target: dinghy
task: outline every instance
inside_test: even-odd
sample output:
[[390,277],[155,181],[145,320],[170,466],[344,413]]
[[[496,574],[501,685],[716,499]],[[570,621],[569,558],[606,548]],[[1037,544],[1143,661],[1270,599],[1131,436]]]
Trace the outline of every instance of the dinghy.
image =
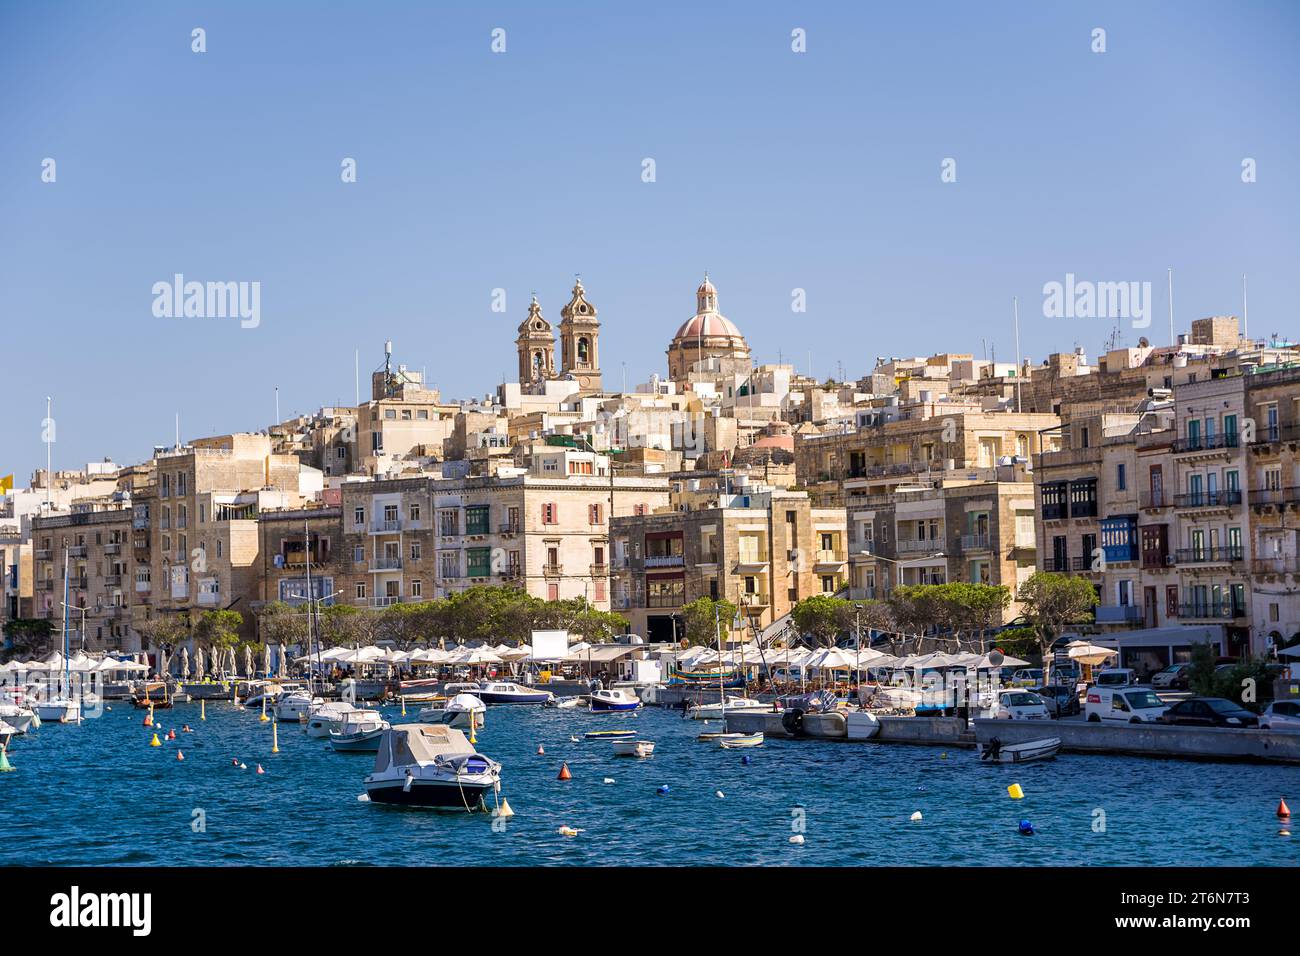
[[987,743],[980,743],[979,748],[980,760],[984,762],[997,763],[1021,763],[1036,760],[1049,759],[1055,757],[1061,746],[1061,739],[1055,737],[1039,739],[1011,745],[1003,745],[998,738],[994,737]]
[[724,749],[741,749],[761,746],[765,740],[762,732],[749,734],[739,733],[729,733],[723,734],[717,738],[718,744]]
[[655,745],[653,741],[629,739],[624,740],[620,739],[613,742],[614,753],[619,756],[630,756],[644,759],[653,755]]
[[636,738],[636,732],[632,730],[599,730],[597,731],[590,731],[584,734],[585,739],[590,740],[631,740]]

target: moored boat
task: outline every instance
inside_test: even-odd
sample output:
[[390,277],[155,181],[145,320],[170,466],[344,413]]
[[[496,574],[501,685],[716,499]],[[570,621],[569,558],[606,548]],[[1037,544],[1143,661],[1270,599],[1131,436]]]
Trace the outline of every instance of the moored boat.
[[1037,760],[1049,759],[1055,757],[1061,746],[1061,739],[1056,737],[1044,738],[1015,744],[1003,745],[999,739],[994,737],[989,742],[979,744],[979,753],[981,762],[1000,763],[1020,763]]
[[499,792],[501,765],[479,753],[460,730],[444,725],[416,723],[396,725],[384,731],[377,747],[374,769],[363,781],[371,802],[401,805],[462,809],[468,811],[486,808],[486,794]]
[[340,720],[336,721],[329,731],[330,744],[334,750],[346,752],[373,752],[378,749],[384,732],[389,729],[389,724],[378,711],[368,710],[356,710],[347,714]]
[[644,759],[651,756],[654,751],[655,745],[653,741],[639,740],[629,738],[614,740],[612,745],[615,754],[619,756],[630,756]]
[[718,744],[725,749],[741,749],[761,746],[764,742],[764,734],[761,732],[747,734],[743,733],[727,733],[720,735],[717,739]]
[[544,704],[555,696],[550,692],[532,689],[510,682],[486,682],[481,684],[475,695],[486,704]]
[[483,727],[485,722],[486,706],[478,697],[468,693],[459,693],[450,700],[438,705],[422,709],[416,716],[417,722],[444,725],[460,729],[479,728]]
[[339,722],[347,715],[358,710],[353,704],[343,701],[336,702],[324,702],[313,709],[304,724],[304,730],[309,737],[316,738],[327,738],[332,726]]
[[543,706],[548,708],[563,709],[574,709],[580,707],[583,703],[585,699],[581,696],[565,696],[561,697],[554,697],[550,700],[545,702]]
[[699,720],[711,720],[724,718],[727,713],[748,712],[772,712],[773,708],[771,704],[761,702],[740,696],[727,695],[724,700],[705,704],[697,704],[688,711],[688,717]]
[[45,701],[39,701],[34,704],[33,709],[42,721],[58,723],[77,723],[81,717],[81,702],[62,696]]
[[639,710],[643,705],[640,699],[624,690],[618,689],[603,689],[592,692],[589,697],[589,712],[622,712]]
[[0,721],[8,724],[16,734],[24,734],[38,725],[39,718],[31,709],[10,703],[0,703]]
[[315,709],[325,703],[321,697],[314,697],[310,692],[303,690],[283,693],[275,700],[274,711],[276,718],[283,722],[297,722],[306,720]]
[[636,732],[632,730],[599,730],[595,731],[590,731],[584,734],[584,738],[588,740],[605,740],[609,741],[620,740],[631,740],[636,738]]

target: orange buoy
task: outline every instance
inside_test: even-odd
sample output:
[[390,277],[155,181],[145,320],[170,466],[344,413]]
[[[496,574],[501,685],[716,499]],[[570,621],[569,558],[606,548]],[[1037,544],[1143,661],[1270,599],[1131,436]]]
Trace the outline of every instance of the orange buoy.
[[178,750],[177,753],[177,760],[182,761],[185,759],[182,751]]
[[563,762],[559,773],[557,779],[562,781],[571,779],[571,774],[567,766],[567,762]]
[[176,734],[174,729],[168,731],[166,739],[171,740],[176,740]]
[[1291,816],[1291,812],[1284,798],[1281,798],[1277,809],[1276,813],[1279,818],[1288,818]]

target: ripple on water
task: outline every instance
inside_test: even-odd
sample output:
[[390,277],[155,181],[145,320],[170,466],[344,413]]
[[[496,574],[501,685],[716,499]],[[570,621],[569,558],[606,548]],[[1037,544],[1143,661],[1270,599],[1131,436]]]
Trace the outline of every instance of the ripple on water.
[[[358,801],[370,756],[337,754],[293,725],[280,728],[280,754],[270,754],[271,725],[224,702],[208,707],[208,721],[199,722],[197,704],[158,713],[164,728],[177,727],[179,740],[149,748],[150,731],[130,708],[121,707],[79,727],[49,725],[16,740],[10,753],[18,772],[0,777],[0,864],[111,865],[487,865],[692,864],[784,866],[813,865],[1295,865],[1297,843],[1280,837],[1273,812],[1278,797],[1300,791],[1298,768],[1071,755],[1026,767],[983,766],[967,751],[919,747],[773,740],[744,757],[693,740],[701,725],[668,711],[647,710],[629,724],[658,745],[653,759],[616,758],[606,743],[569,740],[592,728],[617,726],[628,717],[520,707],[491,709],[478,746],[504,764],[504,791],[517,815],[498,833],[487,816],[397,809]],[[1020,818],[1032,819],[1037,835],[1022,838],[1015,827]],[[1018,781],[1026,798],[1010,800],[1006,787]],[[574,779],[556,781],[561,762],[567,762]],[[573,838],[556,833],[561,824],[584,830]],[[1097,812],[1104,812],[1105,832],[1093,830]],[[796,830],[806,837],[802,847],[788,843]]]

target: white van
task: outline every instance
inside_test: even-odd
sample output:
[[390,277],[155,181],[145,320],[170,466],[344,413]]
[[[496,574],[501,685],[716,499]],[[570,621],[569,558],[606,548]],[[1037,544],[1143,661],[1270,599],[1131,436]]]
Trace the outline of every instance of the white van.
[[1090,722],[1139,723],[1157,722],[1169,706],[1149,687],[1129,686],[1107,686],[1095,685],[1088,688],[1085,706],[1085,719]]
[[1093,685],[1101,687],[1133,686],[1137,684],[1136,672],[1129,668],[1108,668],[1096,672],[1093,676]]

